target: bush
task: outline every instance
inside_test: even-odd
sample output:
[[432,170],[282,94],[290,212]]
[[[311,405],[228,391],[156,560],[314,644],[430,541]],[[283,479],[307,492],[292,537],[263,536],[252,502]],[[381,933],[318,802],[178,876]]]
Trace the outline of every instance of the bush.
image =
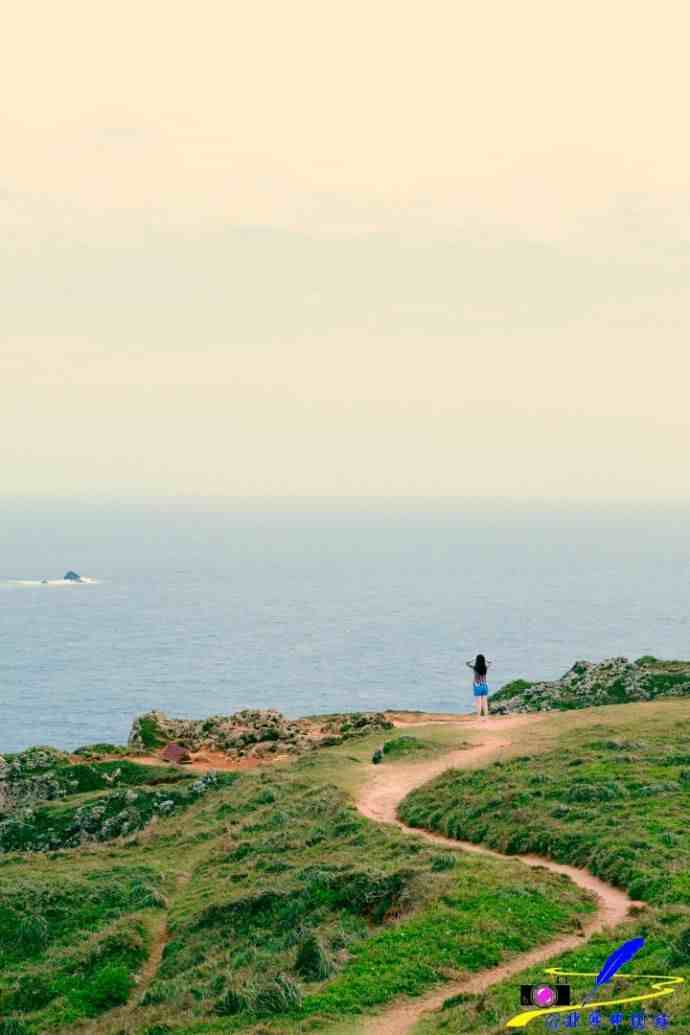
[[404,754],[418,750],[426,749],[428,745],[414,737],[404,735],[385,742],[383,746],[383,751],[387,756]]
[[434,871],[442,871],[454,868],[457,862],[457,855],[451,851],[443,854],[435,856],[432,861],[431,868]]
[[51,982],[49,976],[43,973],[31,973],[21,977],[15,991],[6,1002],[6,1006],[15,1011],[25,1013],[40,1009],[47,1005],[59,994],[59,990]]
[[568,791],[566,797],[569,802],[584,802],[612,800],[621,797],[621,789],[614,783],[603,784],[577,783],[571,786]]
[[508,683],[501,687],[499,693],[507,696],[524,690],[529,689],[533,686],[532,682],[521,679],[517,679]]
[[13,1018],[7,1018],[0,1021],[0,1035],[30,1035],[30,1029],[25,1025],[19,1021]]
[[682,965],[686,965],[690,954],[690,927],[685,927],[679,934],[672,947],[671,962],[672,966]]
[[135,983],[133,978],[125,966],[121,964],[109,964],[93,976],[88,982],[88,986],[84,997],[90,1012],[96,1013],[126,1003]]
[[142,744],[147,748],[157,748],[165,745],[166,739],[158,724],[152,716],[143,716],[139,718],[139,730]]
[[253,800],[253,803],[257,805],[262,805],[274,803],[276,799],[275,793],[269,788],[265,788],[259,792]]
[[318,935],[312,931],[302,936],[299,944],[295,967],[298,974],[307,980],[318,981],[326,979],[334,972],[335,968],[333,961]]
[[280,973],[260,987],[255,1002],[255,1012],[259,1014],[278,1014],[288,1012],[301,1006],[303,997],[300,987],[289,975]]
[[297,1008],[302,1005],[302,993],[297,983],[287,974],[280,973],[259,984],[250,978],[241,984],[235,983],[216,1004],[215,1013],[232,1016],[242,1013],[249,1013],[257,1015],[270,1015],[284,1013]]
[[371,870],[356,870],[339,874],[326,871],[317,872],[312,875],[308,884],[308,899],[315,903],[328,903],[331,908],[346,910],[353,914],[368,918],[375,923],[381,923],[387,912],[399,902],[402,892],[414,874],[411,870],[402,869],[392,873],[387,873]]
[[222,1016],[234,1016],[238,1014],[252,1009],[254,1004],[254,997],[247,995],[245,988],[233,987],[228,990],[215,1004],[215,1012]]
[[39,951],[47,945],[49,940],[49,930],[47,921],[43,915],[38,913],[30,913],[22,916],[17,926],[15,938],[16,944],[23,950],[31,954]]
[[130,749],[124,746],[107,743],[97,743],[77,747],[72,754],[89,757],[97,757],[103,755],[125,755],[130,753]]

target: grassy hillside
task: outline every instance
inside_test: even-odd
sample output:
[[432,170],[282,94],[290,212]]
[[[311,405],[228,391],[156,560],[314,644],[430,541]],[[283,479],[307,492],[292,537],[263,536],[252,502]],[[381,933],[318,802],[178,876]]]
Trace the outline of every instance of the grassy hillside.
[[[386,737],[381,731],[294,758],[290,763],[204,780],[186,770],[97,759],[98,751],[84,753],[85,764],[47,749],[5,758],[0,883],[0,1035],[208,1035],[226,1032],[287,1035],[317,1031],[354,1035],[362,1018],[402,994],[416,995],[463,972],[477,972],[566,930],[573,930],[593,903],[564,878],[504,861],[453,853],[361,818],[349,793],[375,770],[371,755],[381,746],[381,766],[409,765],[486,735],[485,728],[459,737],[457,729],[430,725]],[[679,700],[540,716],[494,766],[445,775],[409,797],[401,811],[407,821],[512,852],[534,850],[588,867],[650,902],[624,929],[597,938],[564,961],[588,970],[629,933],[648,937],[647,969],[686,973],[690,941],[689,839],[690,701]],[[419,1031],[494,1035],[514,1009],[519,976],[489,992],[457,1001],[424,1023]],[[690,1024],[690,1008],[686,991],[674,999],[673,1028]]]
[[[647,1032],[658,1032],[653,1019],[661,1011],[670,1018],[669,1032],[686,1033],[690,1028],[690,968],[687,963],[690,947],[690,909],[686,906],[644,909],[629,923],[618,927],[614,935],[603,933],[593,936],[583,948],[562,955],[549,961],[549,965],[576,971],[597,972],[603,960],[627,938],[643,936],[645,940],[644,950],[629,969],[654,974],[678,974],[684,976],[686,983],[671,998],[650,1000],[644,1004]],[[550,980],[542,967],[532,967],[482,992],[447,1000],[444,1008],[425,1018],[413,1028],[413,1035],[496,1035],[505,1030],[505,1021],[519,1011],[519,984],[535,984]],[[577,1032],[631,1032],[630,1017],[633,1007],[627,1006],[625,1024],[615,1030],[609,1020],[609,1010],[602,1010],[602,1024],[598,1029],[589,1026],[587,1010],[581,1011]],[[615,978],[607,988],[612,998],[651,990],[649,981],[632,981]],[[574,1000],[592,987],[587,979],[575,978],[571,980]],[[526,1030],[540,1035],[548,1029],[536,1019]],[[568,1031],[562,1022],[561,1031]]]
[[0,854],[13,851],[50,851],[79,846],[96,841],[106,841],[142,828],[153,820],[185,809],[210,790],[235,781],[235,774],[193,775],[183,770],[160,766],[142,765],[125,760],[73,764],[67,755],[49,748],[34,748],[18,754],[4,756],[0,785]]
[[[15,793],[14,817],[5,820],[5,854],[0,857],[0,1035],[96,1032],[106,1035],[190,1035],[194,1032],[307,1032],[381,1006],[401,992],[416,994],[458,972],[479,970],[576,925],[576,914],[593,907],[589,900],[566,880],[546,873],[528,874],[520,864],[505,864],[449,853],[363,819],[352,806],[347,790],[371,764],[372,750],[381,744],[379,733],[268,770],[228,774],[197,792],[198,779],[183,770],[89,763],[77,774],[69,759],[50,756],[38,783],[59,796],[47,802],[37,798],[35,766],[20,762],[34,799]],[[131,826],[87,831],[79,847],[70,847],[75,811],[108,809],[112,796],[130,794]],[[40,850],[13,852],[17,808],[30,832],[20,845]],[[447,731],[431,731],[418,753],[424,756],[449,738]],[[149,811],[149,801],[161,792],[174,803],[171,809]],[[508,901],[512,908],[510,929],[503,922]],[[395,749],[386,753],[386,765],[394,765]],[[116,791],[108,781],[120,767]]]
[[616,724],[595,723],[560,735],[549,751],[498,761],[478,771],[450,770],[406,799],[399,812],[407,824],[436,830],[451,837],[481,841],[505,853],[534,852],[585,867],[610,882],[626,888],[633,897],[656,903],[690,902],[690,724],[674,720],[672,711],[665,722]]
[[[563,715],[540,724],[528,754],[510,756],[481,770],[448,772],[406,798],[399,812],[406,823],[435,830],[451,837],[479,841],[505,853],[536,852],[564,862],[583,866],[648,903],[635,919],[612,936],[596,936],[584,949],[550,962],[575,969],[596,970],[609,951],[627,937],[643,935],[648,941],[637,969],[655,973],[678,972],[690,980],[690,704],[681,701],[652,705],[625,706],[579,714],[575,724]],[[479,996],[468,996],[418,1026],[419,1035],[444,1032],[494,1034],[518,1007],[516,987],[523,981],[543,980],[543,970],[534,969]],[[690,1023],[690,993],[688,985],[664,1006],[673,1016],[672,1030],[686,1031]]]

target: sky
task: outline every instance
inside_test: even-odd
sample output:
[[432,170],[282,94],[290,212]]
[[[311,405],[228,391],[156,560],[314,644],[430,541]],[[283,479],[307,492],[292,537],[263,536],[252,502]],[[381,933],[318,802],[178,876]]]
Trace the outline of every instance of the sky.
[[47,4],[26,0],[5,14],[0,56],[0,229],[0,465],[3,494],[470,497],[688,500],[690,288],[690,138],[687,131],[689,7],[685,2],[503,2],[348,0],[141,2]]

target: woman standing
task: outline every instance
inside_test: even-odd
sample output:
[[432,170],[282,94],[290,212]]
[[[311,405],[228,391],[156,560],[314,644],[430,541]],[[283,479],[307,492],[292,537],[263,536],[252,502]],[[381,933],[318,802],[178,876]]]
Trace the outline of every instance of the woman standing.
[[474,662],[466,661],[467,666],[471,668],[474,674],[473,679],[473,691],[477,706],[477,714],[480,719],[484,719],[488,718],[488,686],[486,680],[487,672],[491,662],[487,662],[483,654],[478,654]]

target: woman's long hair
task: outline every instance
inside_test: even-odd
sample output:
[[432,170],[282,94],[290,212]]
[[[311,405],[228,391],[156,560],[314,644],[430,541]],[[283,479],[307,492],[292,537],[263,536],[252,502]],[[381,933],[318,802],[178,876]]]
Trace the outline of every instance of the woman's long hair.
[[478,654],[475,661],[474,665],[474,669],[477,675],[481,676],[485,676],[487,673],[487,667],[485,657],[483,654]]

